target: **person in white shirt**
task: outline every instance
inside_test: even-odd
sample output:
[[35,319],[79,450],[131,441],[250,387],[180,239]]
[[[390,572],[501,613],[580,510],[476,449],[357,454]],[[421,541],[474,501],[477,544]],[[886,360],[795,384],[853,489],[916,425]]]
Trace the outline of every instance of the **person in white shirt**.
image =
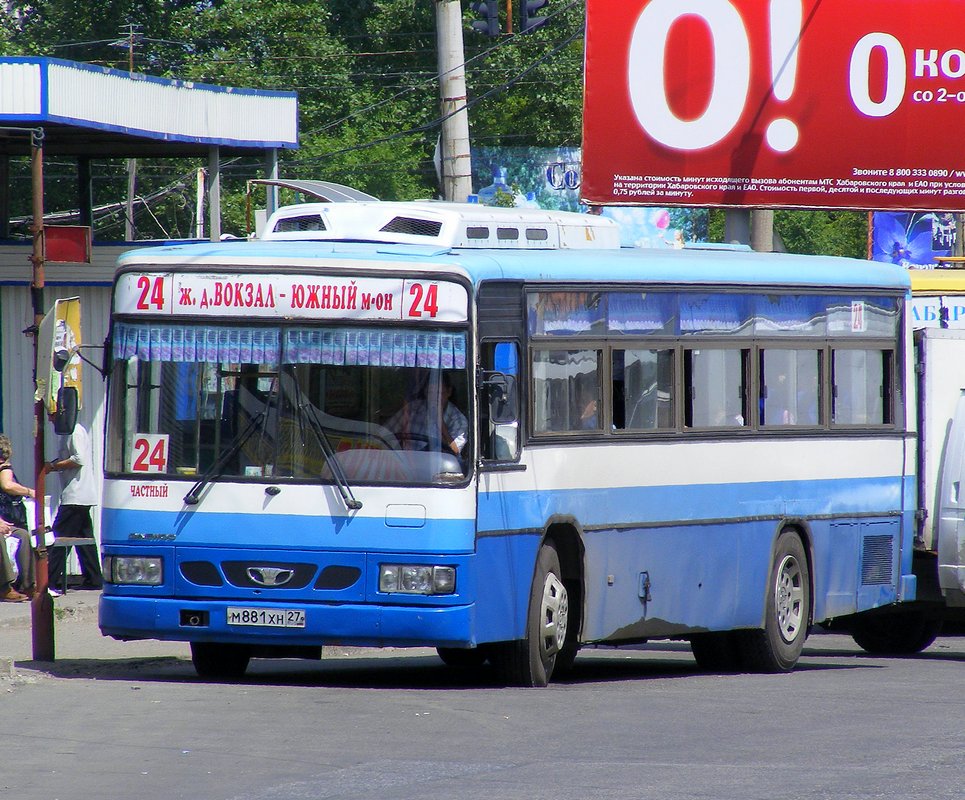
[[[98,502],[96,482],[93,470],[90,436],[84,427],[78,423],[70,435],[61,436],[60,450],[56,459],[44,465],[44,472],[57,472],[61,481],[60,503],[52,528],[55,537],[94,537],[91,509]],[[76,548],[80,562],[84,588],[102,589],[103,581],[96,544],[80,546]],[[52,548],[49,552],[48,570],[50,587],[60,591],[65,588],[57,583],[63,579],[65,552],[63,548]]]
[[469,428],[467,419],[452,401],[453,389],[450,377],[444,372],[437,383],[438,391],[430,402],[428,395],[432,394],[432,388],[429,384],[423,388],[421,396],[406,403],[387,423],[387,427],[395,434],[405,449],[416,450],[434,449],[437,443],[440,448],[459,456],[468,441]]

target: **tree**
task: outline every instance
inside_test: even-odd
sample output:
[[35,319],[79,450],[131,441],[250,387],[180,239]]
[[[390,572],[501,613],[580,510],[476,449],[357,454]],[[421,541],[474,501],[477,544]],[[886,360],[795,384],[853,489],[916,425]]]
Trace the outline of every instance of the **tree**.
[[[6,0],[7,14],[0,16],[0,52],[6,55],[45,55],[97,63],[126,71],[132,55],[135,71],[167,77],[233,86],[298,92],[300,150],[281,153],[279,166],[282,177],[326,179],[351,185],[387,200],[437,196],[438,186],[432,159],[440,128],[434,2],[428,0],[27,0]],[[545,7],[546,23],[534,31],[520,33],[517,3],[516,33],[495,39],[472,32],[468,2],[464,30],[472,146],[490,148],[577,147],[581,146],[584,3],[560,0]],[[138,162],[138,194],[152,199],[149,213],[139,204],[135,219],[143,236],[187,236],[192,232],[194,172],[203,161],[156,159]],[[830,211],[780,211],[774,224],[791,251],[864,255],[864,215]],[[95,235],[117,237],[123,230],[123,203],[127,184],[126,163],[119,159],[92,163],[96,204],[112,205],[95,222]],[[236,159],[222,166],[223,231],[244,235],[246,180],[263,175],[259,159]],[[49,170],[48,209],[70,209],[76,195],[69,163]],[[12,163],[11,182],[29,182],[29,166]],[[722,239],[722,211],[709,213],[711,235]],[[29,196],[29,190],[13,193],[15,203]],[[30,214],[26,204],[12,213]]]
[[785,210],[775,212],[775,229],[781,236],[789,253],[837,255],[859,258],[867,258],[867,237],[868,225],[867,212],[839,211]]

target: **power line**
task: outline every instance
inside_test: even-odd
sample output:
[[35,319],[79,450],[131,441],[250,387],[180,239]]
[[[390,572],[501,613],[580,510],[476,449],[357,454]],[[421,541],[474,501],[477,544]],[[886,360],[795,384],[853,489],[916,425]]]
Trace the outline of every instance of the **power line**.
[[318,162],[334,156],[356,151],[426,132],[437,127],[445,120],[456,114],[469,109],[492,96],[511,87],[524,77],[584,34],[584,28],[582,24],[576,31],[565,39],[558,45],[525,68],[513,78],[466,102],[465,106],[451,113],[438,118],[427,124],[406,130],[390,136],[377,139],[362,144],[333,151],[325,155],[286,163],[299,165]]
[[[434,85],[443,75],[434,75],[422,82],[406,88],[389,97],[330,122],[316,129],[305,132],[306,136],[317,135],[394,101],[414,91],[427,88],[430,83]],[[465,60],[462,67],[467,68],[505,46],[517,44],[518,34],[501,38],[496,44]],[[561,50],[583,33],[585,24],[581,23],[576,32],[565,40],[563,45],[551,51],[550,56]],[[581,4],[581,0],[575,0],[547,17],[547,21]],[[442,117],[429,124],[430,128],[440,124],[446,117]],[[508,81],[498,86],[507,88],[516,82]],[[412,133],[421,132],[428,126],[412,129]],[[546,60],[546,56],[534,62],[534,67]],[[519,75],[526,75],[532,69],[528,68]],[[472,101],[467,102],[466,108],[479,101]],[[351,148],[340,152],[349,152],[355,148]],[[404,131],[400,136],[411,135]],[[482,97],[487,97],[492,93],[488,92]],[[389,137],[389,141],[396,137]]]

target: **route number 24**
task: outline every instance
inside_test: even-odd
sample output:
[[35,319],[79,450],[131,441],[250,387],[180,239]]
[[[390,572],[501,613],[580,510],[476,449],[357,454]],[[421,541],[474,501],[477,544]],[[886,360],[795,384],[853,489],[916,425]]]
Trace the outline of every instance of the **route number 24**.
[[426,284],[414,282],[409,285],[409,294],[411,301],[408,313],[408,318],[421,318],[425,317],[434,318],[438,315],[439,308],[438,303],[438,285],[434,283]]
[[162,473],[167,471],[168,449],[168,434],[136,434],[132,443],[130,471],[144,473]]
[[163,277],[159,276],[152,278],[142,274],[137,280],[136,284],[139,294],[136,306],[137,310],[162,310],[164,305]]

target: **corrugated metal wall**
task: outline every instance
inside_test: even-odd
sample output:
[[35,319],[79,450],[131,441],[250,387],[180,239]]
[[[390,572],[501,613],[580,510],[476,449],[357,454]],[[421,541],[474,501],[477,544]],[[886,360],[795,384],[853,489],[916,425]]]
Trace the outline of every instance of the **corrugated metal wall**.
[[38,63],[10,62],[0,64],[0,107],[5,115],[39,115],[43,110],[41,102],[42,98],[42,84],[41,67]]
[[[14,449],[14,469],[23,483],[33,486],[34,462],[33,339],[18,332],[33,324],[29,287],[5,285],[0,287],[0,391],[2,395],[2,431],[12,438]],[[78,296],[81,300],[83,356],[100,366],[103,360],[103,343],[107,333],[109,318],[110,288],[101,286],[54,286],[45,288],[44,297],[45,308],[50,308],[56,299]],[[78,419],[91,433],[97,477],[101,481],[105,406],[105,385],[98,371],[88,364],[84,364],[83,406]],[[56,454],[59,442],[48,423],[45,430],[46,460]],[[47,489],[56,507],[59,480],[53,476]],[[94,512],[95,534],[100,535],[99,508]]]
[[293,93],[234,89],[195,83],[185,83],[141,75],[133,77],[123,72],[99,70],[84,64],[50,61],[47,70],[47,93],[50,113],[54,118],[89,122],[130,133],[162,133],[176,140],[204,141],[228,144],[295,146],[298,140],[297,119],[297,98]]

